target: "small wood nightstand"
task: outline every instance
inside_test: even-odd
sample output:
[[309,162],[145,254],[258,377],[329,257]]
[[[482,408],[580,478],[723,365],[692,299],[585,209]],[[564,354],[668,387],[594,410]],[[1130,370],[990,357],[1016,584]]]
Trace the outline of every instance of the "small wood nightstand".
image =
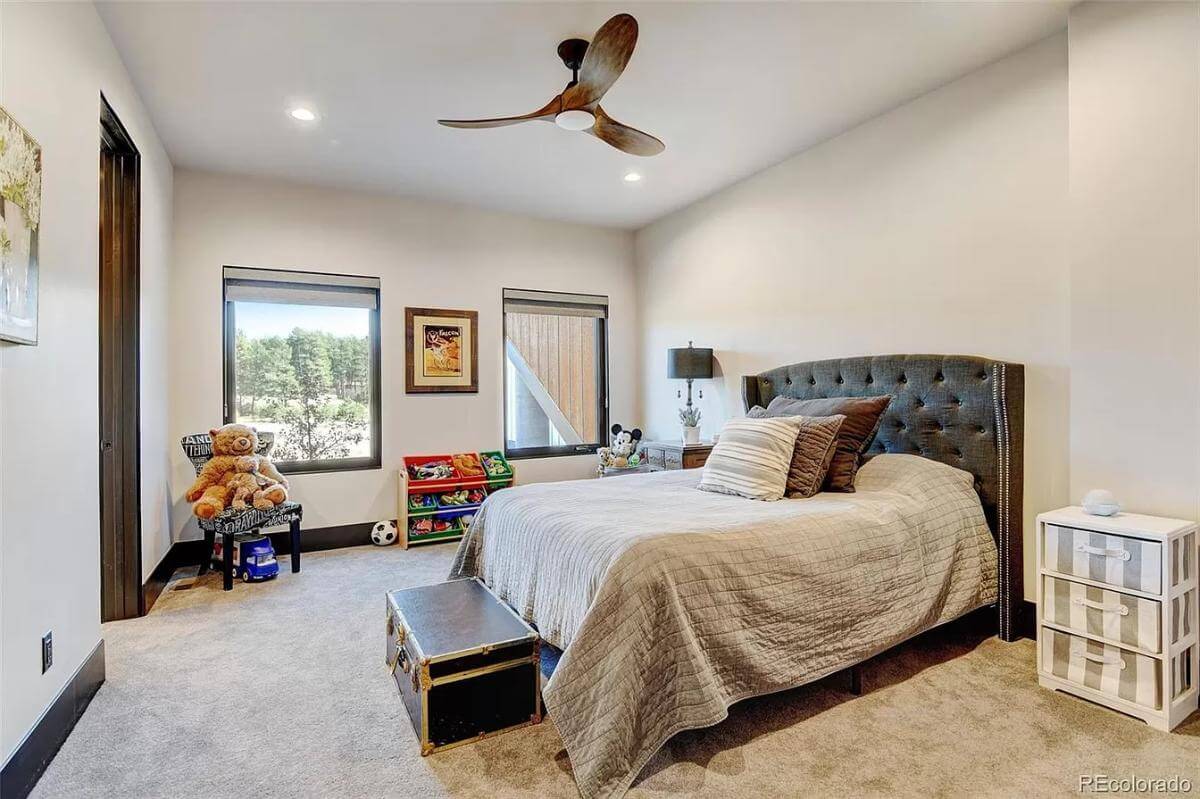
[[1038,677],[1042,686],[1074,694],[1139,718],[1159,730],[1171,730],[1197,708],[1199,663],[1197,629],[1197,528],[1194,522],[1124,513],[1111,517],[1092,516],[1075,506],[1037,516]]
[[686,444],[679,442],[648,441],[641,444],[642,458],[655,470],[671,470],[700,468],[704,466],[713,448],[712,441],[695,444]]

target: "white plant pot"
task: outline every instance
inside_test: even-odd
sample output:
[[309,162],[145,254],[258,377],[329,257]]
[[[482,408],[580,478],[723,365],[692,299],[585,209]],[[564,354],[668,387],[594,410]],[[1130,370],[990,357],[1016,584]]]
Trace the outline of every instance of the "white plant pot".
[[700,439],[700,432],[698,427],[694,427],[682,426],[683,440],[685,444],[698,444]]

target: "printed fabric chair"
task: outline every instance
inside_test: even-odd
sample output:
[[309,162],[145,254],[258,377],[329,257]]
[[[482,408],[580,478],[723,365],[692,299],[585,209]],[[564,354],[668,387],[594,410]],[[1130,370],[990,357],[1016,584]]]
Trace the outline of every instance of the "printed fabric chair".
[[[287,524],[290,529],[291,572],[300,572],[300,524],[302,517],[302,507],[300,503],[289,500],[268,511],[260,510],[251,506],[241,510],[229,508],[211,519],[196,519],[205,537],[205,555],[200,567],[200,575],[208,570],[216,535],[222,535],[223,583],[224,590],[231,591],[233,582],[233,539],[236,534],[258,532],[261,528]],[[182,447],[198,475],[204,464],[212,457],[212,440],[208,432],[184,436],[181,441]],[[259,432],[256,454],[268,456],[274,444],[274,433]]]

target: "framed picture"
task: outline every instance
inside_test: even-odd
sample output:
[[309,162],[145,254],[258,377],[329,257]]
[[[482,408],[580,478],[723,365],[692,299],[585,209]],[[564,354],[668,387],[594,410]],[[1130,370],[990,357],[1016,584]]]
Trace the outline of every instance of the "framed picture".
[[0,107],[0,339],[23,344],[36,344],[38,339],[38,233],[39,229],[42,173],[42,153],[40,145],[4,109]]
[[478,315],[476,311],[417,308],[406,308],[406,393],[478,393],[477,371],[478,355],[477,333]]

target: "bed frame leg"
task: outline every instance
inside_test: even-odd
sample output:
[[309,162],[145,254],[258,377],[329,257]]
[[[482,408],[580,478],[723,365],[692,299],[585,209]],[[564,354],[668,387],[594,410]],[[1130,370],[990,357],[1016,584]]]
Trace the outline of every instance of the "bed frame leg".
[[856,696],[861,696],[863,692],[862,669],[862,664],[857,664],[849,669],[850,683],[850,692]]

